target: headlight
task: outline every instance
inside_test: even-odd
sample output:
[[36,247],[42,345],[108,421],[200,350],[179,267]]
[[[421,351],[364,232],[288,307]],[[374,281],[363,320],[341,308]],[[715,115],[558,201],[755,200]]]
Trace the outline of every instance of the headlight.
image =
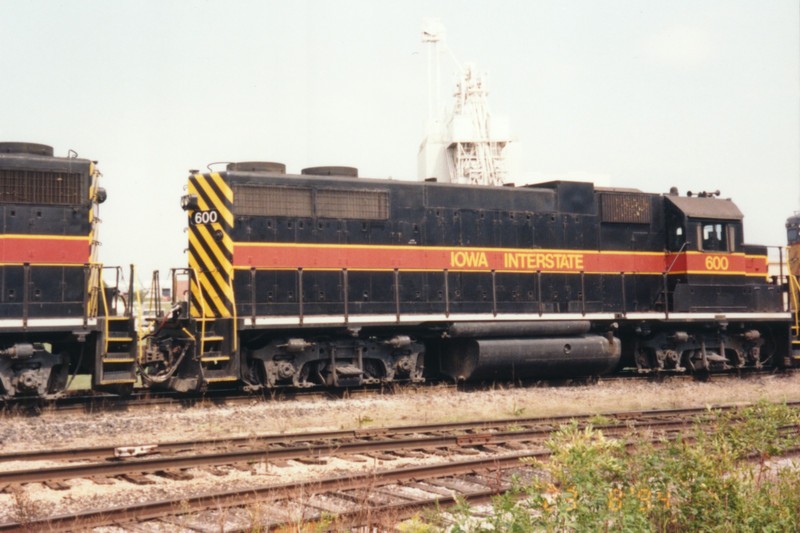
[[198,199],[196,195],[192,194],[188,194],[181,197],[181,207],[184,211],[191,210],[196,210],[199,208]]

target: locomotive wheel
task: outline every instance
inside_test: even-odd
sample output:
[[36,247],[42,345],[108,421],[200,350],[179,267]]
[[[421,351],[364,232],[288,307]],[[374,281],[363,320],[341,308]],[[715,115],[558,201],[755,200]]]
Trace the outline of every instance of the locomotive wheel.
[[134,388],[134,383],[127,383],[125,384],[120,384],[112,386],[108,391],[121,396],[126,397],[132,395]]

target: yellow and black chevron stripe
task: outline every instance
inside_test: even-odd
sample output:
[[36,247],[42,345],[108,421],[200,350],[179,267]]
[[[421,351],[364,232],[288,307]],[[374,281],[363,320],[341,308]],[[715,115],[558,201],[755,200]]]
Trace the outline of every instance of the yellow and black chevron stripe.
[[192,274],[190,283],[191,305],[191,315],[196,318],[228,318],[234,316],[233,275],[232,259],[233,255],[233,245],[231,236],[234,220],[232,213],[233,191],[219,173],[193,175],[189,180],[188,193],[197,197],[198,210],[189,210],[189,264]]

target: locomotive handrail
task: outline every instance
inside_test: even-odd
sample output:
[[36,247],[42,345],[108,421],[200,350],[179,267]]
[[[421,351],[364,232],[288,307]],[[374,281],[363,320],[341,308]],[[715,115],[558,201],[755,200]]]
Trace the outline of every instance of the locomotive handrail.
[[689,244],[688,241],[684,241],[684,242],[681,247],[676,254],[668,268],[665,270],[664,274],[668,274],[672,271],[671,270],[677,261],[681,253],[683,253],[684,249]]
[[[386,300],[379,300],[386,306],[391,306],[385,311],[394,316],[393,322],[402,323],[405,304],[401,284],[406,274],[418,270],[395,267],[386,273],[391,275],[393,286]],[[616,313],[622,317],[641,308],[635,298],[629,302],[627,296],[632,292],[628,284],[643,274],[631,269],[601,274],[611,279],[618,279],[620,283],[616,293],[620,300]],[[433,276],[442,275],[442,288],[437,299],[426,301],[429,306],[438,308],[447,319],[453,314],[455,307],[461,305],[460,295],[450,296],[452,270],[445,268],[429,270]],[[345,325],[353,321],[350,293],[351,283],[349,267],[336,268],[340,275],[340,300],[329,300],[339,305],[341,310],[332,311],[331,315],[341,316]],[[655,303],[646,310],[658,312],[669,320],[671,314],[669,280],[670,272],[676,263],[675,257],[662,273],[647,273],[655,278],[661,276],[662,286]],[[296,305],[298,322],[301,326],[309,321],[309,306],[305,301],[305,296],[310,294],[303,285],[309,278],[305,267],[293,268],[297,299]],[[500,314],[503,303],[498,292],[498,272],[494,269],[483,271],[491,284],[491,298],[463,301],[475,306],[484,305],[486,313],[496,317]],[[525,301],[531,311],[541,316],[554,312],[543,296],[544,271],[538,269],[529,273],[535,276],[533,293]],[[580,291],[568,302],[574,312],[586,316],[596,308],[587,298],[587,271],[581,270],[574,272]],[[256,289],[256,275],[262,269],[250,268],[251,278],[249,301],[251,306],[249,317],[252,326],[256,326],[259,316],[258,306],[260,301]],[[242,298],[242,307],[234,304],[234,312],[245,309],[247,298]],[[677,254],[683,254],[686,247],[684,242]],[[798,284],[798,306],[800,306],[800,284]]]
[[256,320],[256,293],[255,289],[256,283],[256,268],[251,266],[250,271],[250,276],[251,298],[251,325],[255,326]]
[[492,312],[494,317],[498,316],[497,315],[497,304],[496,281],[496,272],[493,268],[491,272],[492,282]]
[[302,325],[304,320],[304,312],[303,301],[304,297],[303,288],[303,268],[299,267],[297,270],[298,276],[297,278],[298,290],[299,320],[300,325]]
[[342,271],[343,276],[344,314],[344,320],[345,324],[348,324],[349,318],[349,276],[347,268],[343,268]]
[[[141,300],[141,291],[136,292],[134,288],[135,268],[133,264],[130,265],[129,300],[132,294],[136,294],[136,307],[138,310],[134,327],[135,332],[137,336],[136,349],[136,360],[141,362],[144,358],[144,347],[143,343],[138,341],[144,338],[146,334],[143,304]],[[129,306],[131,310],[129,318],[133,318],[133,301]],[[160,299],[160,290],[155,296]]]
[[23,328],[27,327],[29,311],[29,292],[31,283],[30,280],[30,263],[23,263],[23,314],[22,318],[23,322]]
[[395,310],[396,320],[399,324],[401,318],[400,305],[400,299],[399,276],[399,268],[394,268],[393,272],[394,288]]
[[[161,288],[159,271],[155,270],[152,274],[151,281],[150,292],[152,296],[149,301],[149,306],[148,311],[156,317],[161,317],[163,313],[161,298]],[[131,265],[132,269],[133,265]]]
[[83,292],[83,326],[86,327],[88,323],[88,319],[92,314],[91,305],[95,294],[94,289],[91,283],[91,279],[90,264],[85,264],[83,268],[85,290]]
[[796,276],[790,273],[788,276],[789,281],[791,304],[794,317],[793,332],[795,336],[800,336],[800,282]]
[[543,316],[543,304],[541,294],[542,296],[541,277],[542,273],[540,269],[536,271],[537,277],[537,296],[538,312],[540,317]]
[[[396,267],[391,270],[393,284],[391,300],[396,323],[401,323],[403,312],[403,301],[401,297],[401,279],[406,270]],[[351,321],[350,278],[350,270],[346,267],[339,268],[341,283],[341,300],[343,321],[346,325]],[[307,321],[305,299],[304,281],[306,277],[306,271],[302,266],[294,270],[297,299],[298,324],[302,325]],[[627,298],[628,291],[627,284],[629,276],[636,276],[642,273],[632,270],[605,274],[620,279],[620,290],[621,306],[620,315],[626,316],[630,310]],[[450,296],[450,270],[445,268],[433,272],[441,272],[443,279],[443,288],[441,296],[444,317],[449,317],[452,313],[453,302]],[[252,326],[256,325],[258,314],[258,301],[256,287],[256,275],[259,269],[250,268],[250,289],[249,302],[250,308],[249,319]],[[536,284],[535,299],[530,302],[536,306],[536,311],[541,318],[545,313],[545,303],[542,297],[542,270],[535,270],[534,274]],[[580,288],[578,300],[580,314],[585,317],[589,311],[586,293],[586,271],[582,270],[578,272],[580,279]],[[497,288],[497,271],[493,269],[487,272],[491,275],[491,314],[496,317],[500,313],[499,308]],[[664,307],[663,312],[666,318],[669,318],[668,285],[668,269],[661,274],[664,284]],[[234,304],[234,321],[238,319],[236,314],[238,306]],[[205,304],[201,301],[201,306],[205,314]]]
[[449,317],[450,313],[449,288],[449,273],[448,269],[444,269],[444,291],[445,313],[445,317]]
[[672,261],[666,270],[662,273],[662,283],[664,303],[664,309],[665,317],[669,319],[669,289],[668,276],[680,256],[689,243],[688,241],[684,241],[680,248],[676,253]]
[[[200,348],[197,356],[202,355],[205,351],[205,341],[206,319],[206,304],[204,295],[198,278],[195,269],[191,269],[190,280],[191,284],[191,277],[195,277],[195,282],[198,288],[201,312],[201,323]],[[191,287],[190,289],[190,295],[191,293]]]
[[580,293],[581,297],[581,311],[582,317],[586,315],[585,287],[585,271],[582,270],[580,271],[581,289]]

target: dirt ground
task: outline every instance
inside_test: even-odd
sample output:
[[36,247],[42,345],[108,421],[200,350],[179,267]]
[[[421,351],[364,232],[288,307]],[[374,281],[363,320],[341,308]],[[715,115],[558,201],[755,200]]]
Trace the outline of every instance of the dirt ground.
[[[743,379],[718,378],[706,383],[670,379],[661,383],[611,380],[587,386],[508,388],[467,392],[441,387],[428,387],[391,394],[332,399],[321,396],[283,401],[254,400],[250,404],[175,406],[91,414],[47,412],[34,416],[4,414],[0,419],[0,450],[5,453],[23,450],[109,445],[116,446],[226,437],[386,426],[412,425],[439,422],[578,414],[598,414],[610,412],[735,404],[765,400],[775,402],[800,401],[800,374],[789,376],[766,376]],[[251,472],[232,470],[222,477],[200,470],[192,471],[192,481],[176,482],[154,476],[152,485],[139,486],[118,479],[106,485],[87,480],[69,480],[70,491],[58,491],[37,483],[0,492],[0,523],[27,518],[44,517],[91,508],[98,505],[131,505],[137,502],[223,490],[404,466],[416,460],[385,463],[377,460],[357,463],[335,460],[321,466],[307,466],[292,463],[279,467],[263,463],[251,465]],[[0,463],[2,470],[43,467],[47,464]]]
[[395,425],[406,425],[453,421],[599,413],[628,410],[661,409],[751,402],[762,400],[777,402],[800,400],[800,373],[788,376],[776,375],[737,379],[717,378],[705,383],[682,380],[667,380],[661,383],[638,381],[601,381],[596,385],[575,386],[510,388],[465,392],[446,388],[430,387],[390,394],[334,399],[319,397],[281,401],[254,400],[251,404],[175,406],[93,414],[45,412],[37,416],[5,415],[0,420],[0,448],[5,454],[18,450],[76,446],[123,445],[222,437]]

